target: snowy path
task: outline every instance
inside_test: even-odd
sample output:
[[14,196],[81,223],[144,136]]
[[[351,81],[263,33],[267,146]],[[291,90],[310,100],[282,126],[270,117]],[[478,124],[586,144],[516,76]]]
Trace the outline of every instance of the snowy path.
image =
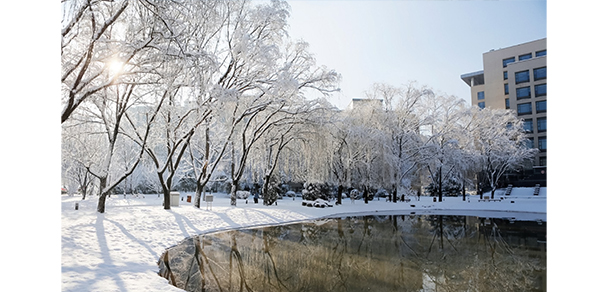
[[[531,196],[532,189],[515,189],[508,200],[500,202],[478,202],[478,197],[470,197],[470,202],[463,202],[461,198],[448,198],[442,203],[435,202],[429,197],[422,197],[421,201],[390,203],[383,199],[365,204],[360,200],[352,204],[348,199],[340,206],[321,209],[301,206],[301,198],[279,200],[277,206],[262,206],[238,200],[238,207],[231,207],[227,196],[221,193],[215,196],[212,210],[199,209],[194,208],[184,199],[179,206],[166,211],[161,207],[162,199],[153,194],[144,198],[113,196],[107,201],[106,214],[96,214],[96,199],[92,198],[82,201],[77,197],[62,196],[61,233],[61,270],[62,291],[183,291],[167,284],[167,280],[158,276],[157,261],[163,251],[188,237],[202,233],[243,227],[289,223],[336,215],[371,213],[389,214],[414,212],[421,214],[473,215],[487,217],[503,217],[546,221],[546,188],[542,188],[540,196]],[[79,210],[74,209],[75,202],[79,202]]]

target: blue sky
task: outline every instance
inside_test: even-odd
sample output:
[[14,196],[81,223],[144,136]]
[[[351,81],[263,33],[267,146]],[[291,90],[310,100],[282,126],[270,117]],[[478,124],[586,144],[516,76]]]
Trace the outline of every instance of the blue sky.
[[289,33],[293,39],[302,39],[310,43],[310,51],[315,54],[318,64],[327,66],[341,73],[343,79],[340,85],[342,92],[331,97],[330,102],[343,109],[353,97],[364,97],[363,92],[377,81],[397,86],[414,81],[450,95],[454,95],[470,101],[470,88],[460,79],[460,75],[483,69],[482,54],[487,51],[547,37],[547,12],[546,1],[522,0],[484,1],[477,0],[463,1],[421,1],[405,0],[383,1],[337,1],[287,0],[292,8]]

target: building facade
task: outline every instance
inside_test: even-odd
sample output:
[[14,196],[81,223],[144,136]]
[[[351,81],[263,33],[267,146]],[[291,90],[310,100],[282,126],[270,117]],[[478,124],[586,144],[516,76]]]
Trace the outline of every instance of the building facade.
[[524,122],[524,129],[529,140],[529,146],[540,150],[535,159],[533,167],[545,171],[547,160],[546,152],[547,148],[547,90],[546,55],[547,51],[546,38],[541,39],[505,48],[490,51],[483,54],[483,70],[462,75],[461,79],[471,88],[471,99],[472,105],[476,105],[482,108],[507,109],[514,110]]
[[348,105],[346,109],[349,110],[360,109],[358,108],[375,107],[381,109],[383,106],[383,101],[382,99],[360,98],[352,98],[351,102]]

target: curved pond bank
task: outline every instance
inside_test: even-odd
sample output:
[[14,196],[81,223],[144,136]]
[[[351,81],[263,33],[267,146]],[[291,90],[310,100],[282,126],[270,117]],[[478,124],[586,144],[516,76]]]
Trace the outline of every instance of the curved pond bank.
[[[374,200],[367,204],[357,200],[353,205],[348,199],[343,205],[325,209],[303,207],[299,197],[295,200],[286,199],[278,201],[278,206],[266,206],[238,201],[237,207],[231,207],[227,194],[215,194],[212,210],[194,208],[184,200],[170,210],[165,210],[161,207],[162,199],[156,195],[133,197],[113,196],[108,199],[106,214],[96,214],[96,198],[88,198],[83,201],[78,197],[62,196],[61,229],[61,273],[62,291],[183,291],[168,284],[167,280],[158,276],[157,261],[165,250],[192,236],[211,232],[255,226],[264,226],[303,221],[343,214],[381,213],[385,214],[411,212],[435,214],[453,212],[485,216],[486,212],[500,213],[500,217],[520,219],[524,217],[546,221],[546,188],[539,197],[513,196],[514,203],[505,200],[500,202],[477,202],[478,197],[470,197],[470,202],[464,202],[459,198],[448,198],[443,202],[433,202],[431,197],[422,197],[420,202],[391,203]],[[75,202],[79,202],[79,210],[74,209]]]
[[509,219],[446,215],[373,215],[327,218],[293,224],[225,231],[191,237],[164,252],[159,261],[159,274],[168,280],[170,284],[188,291],[451,291],[546,291],[546,223],[541,221],[522,221]]

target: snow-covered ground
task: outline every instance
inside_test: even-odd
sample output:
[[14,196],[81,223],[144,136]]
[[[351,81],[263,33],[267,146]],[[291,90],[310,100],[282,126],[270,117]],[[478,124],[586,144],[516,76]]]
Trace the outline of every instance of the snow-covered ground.
[[[83,201],[77,196],[62,195],[61,218],[61,273],[62,291],[183,291],[168,284],[167,280],[158,276],[157,261],[164,250],[193,235],[214,231],[245,227],[288,223],[314,219],[328,216],[378,213],[397,214],[414,212],[422,214],[472,215],[486,217],[512,218],[526,220],[546,220],[546,188],[542,188],[539,196],[533,196],[533,188],[515,188],[510,196],[500,202],[478,202],[478,196],[472,196],[465,202],[459,197],[446,198],[442,203],[434,202],[432,197],[423,197],[418,201],[392,203],[376,199],[366,204],[361,200],[352,203],[349,199],[345,199],[342,205],[329,208],[315,208],[302,206],[301,198],[279,200],[277,206],[265,206],[253,203],[251,198],[247,205],[244,200],[238,200],[237,207],[231,207],[227,194],[215,194],[212,210],[207,210],[204,201],[201,209],[194,208],[186,199],[187,193],[183,193],[179,206],[165,211],[162,206],[162,196],[150,195],[139,197],[116,195],[107,200],[105,215],[96,212],[97,198],[88,198]],[[504,191],[496,191],[496,198],[504,197]],[[75,210],[75,203],[79,203],[79,209]]]

